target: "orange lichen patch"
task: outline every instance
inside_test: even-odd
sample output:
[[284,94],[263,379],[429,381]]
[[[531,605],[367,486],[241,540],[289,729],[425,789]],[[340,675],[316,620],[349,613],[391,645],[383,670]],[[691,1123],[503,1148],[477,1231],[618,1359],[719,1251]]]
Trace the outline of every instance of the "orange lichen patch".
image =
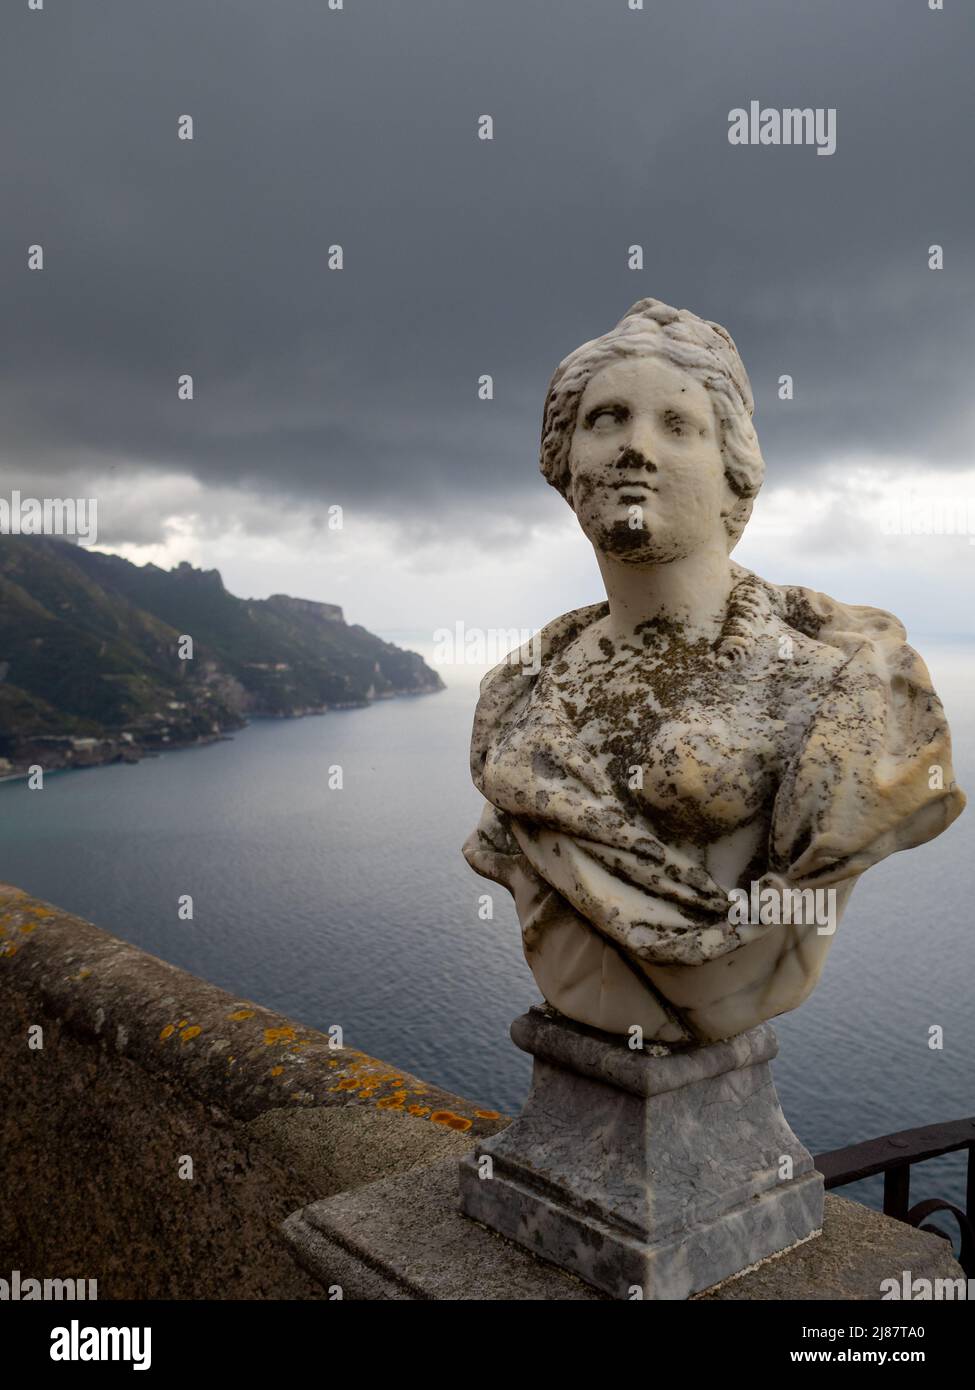
[[232,1021],[243,1021],[254,1016],[254,1010],[248,1009],[240,1009],[228,1015],[228,1018]]
[[407,1107],[408,1113],[418,1116],[426,1116],[429,1112],[429,1108],[414,1104]]
[[234,1064],[235,1060],[235,1056],[228,1056],[227,1061],[228,1066]]
[[270,1069],[270,1076],[276,1077],[282,1074],[285,1069],[282,1065],[278,1065]]
[[36,931],[40,923],[36,922],[31,923],[23,923],[19,929],[22,935],[28,935]]
[[176,1025],[168,1024],[161,1031],[159,1037],[160,1041],[165,1041],[176,1031],[175,1026]]
[[495,1110],[475,1109],[474,1113],[476,1117],[493,1120],[500,1118],[500,1113]]
[[278,1028],[268,1028],[264,1030],[264,1045],[269,1046],[282,1042],[293,1042],[296,1036],[295,1029],[289,1026],[285,1026]]
[[402,1085],[403,1079],[402,1075],[396,1071],[383,1066],[383,1064],[364,1057],[359,1060],[353,1060],[347,1063],[347,1069],[351,1072],[364,1072],[373,1082],[389,1082]]
[[384,1080],[404,1079],[402,1071],[393,1067],[358,1050],[345,1046],[339,1048],[334,1046],[329,1042],[329,1051],[340,1055],[342,1063],[350,1070],[366,1070],[375,1075],[381,1074]]
[[473,1122],[469,1119],[456,1114],[450,1111],[434,1111],[430,1117],[432,1122],[444,1125],[454,1130],[463,1132],[471,1128]]
[[[407,1099],[423,1096],[428,1089],[396,1069],[352,1049],[344,1049],[341,1060],[334,1058],[328,1060],[327,1065],[333,1069],[342,1069],[329,1091],[334,1092],[357,1092],[355,1100],[372,1103],[383,1110],[407,1111]],[[429,1115],[429,1108],[413,1106],[413,1113]]]
[[91,976],[92,972],[90,968],[82,968],[73,979],[78,980],[83,980]]
[[376,1108],[396,1110],[400,1110],[405,1109],[406,1091],[397,1091],[390,1096],[382,1099],[376,1102]]
[[176,1026],[180,1029],[187,1027],[188,1020],[183,1019]]
[[189,1027],[185,1027],[181,1033],[181,1042],[185,1044],[188,1041],[198,1036],[202,1032],[202,1028],[198,1025],[194,1025]]
[[16,954],[18,950],[18,946],[11,942],[7,942],[0,950],[0,954],[10,957]]

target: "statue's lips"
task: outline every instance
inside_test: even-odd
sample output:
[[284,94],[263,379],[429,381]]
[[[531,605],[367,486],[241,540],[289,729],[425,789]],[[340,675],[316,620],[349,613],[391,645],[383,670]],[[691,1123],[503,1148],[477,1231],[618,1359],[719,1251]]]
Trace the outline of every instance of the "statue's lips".
[[616,482],[608,485],[607,490],[616,495],[616,503],[623,505],[637,505],[650,507],[651,503],[650,498],[659,491],[652,484],[640,480]]

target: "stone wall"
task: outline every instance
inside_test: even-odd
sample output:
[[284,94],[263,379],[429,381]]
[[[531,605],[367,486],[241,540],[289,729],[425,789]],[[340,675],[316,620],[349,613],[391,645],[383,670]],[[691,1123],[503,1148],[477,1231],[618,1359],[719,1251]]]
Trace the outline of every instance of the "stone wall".
[[98,1298],[316,1298],[324,1293],[294,1262],[278,1231],[284,1218],[309,1202],[467,1150],[477,1137],[502,1128],[504,1118],[353,1049],[333,1049],[324,1035],[214,987],[16,889],[0,885],[0,1277],[98,1279]]

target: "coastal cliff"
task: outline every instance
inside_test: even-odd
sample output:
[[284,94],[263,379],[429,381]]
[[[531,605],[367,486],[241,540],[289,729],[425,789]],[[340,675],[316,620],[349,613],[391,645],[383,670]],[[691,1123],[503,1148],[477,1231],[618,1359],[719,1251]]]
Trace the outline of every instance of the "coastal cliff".
[[416,654],[387,643],[360,626],[346,623],[341,607],[278,594],[264,600],[244,600],[228,593],[217,570],[199,570],[185,563],[168,572],[153,565],[141,566],[57,539],[0,535],[0,776],[19,775],[35,762],[49,769],[138,760],[142,755],[222,737],[257,717],[298,717],[399,695],[427,693],[443,689],[441,678]]

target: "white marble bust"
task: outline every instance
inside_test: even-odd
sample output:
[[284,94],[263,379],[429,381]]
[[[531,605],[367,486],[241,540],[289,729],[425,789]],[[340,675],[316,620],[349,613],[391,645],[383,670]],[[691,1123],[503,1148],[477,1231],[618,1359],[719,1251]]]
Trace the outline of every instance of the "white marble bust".
[[[596,554],[609,601],[563,615],[541,630],[538,649],[498,665],[482,682],[472,741],[472,773],[488,805],[463,851],[474,869],[512,891],[521,924],[526,957],[544,998],[568,1017],[614,1034],[639,1026],[646,1041],[676,1043],[729,1037],[800,1004],[817,982],[839,915],[859,874],[894,851],[920,845],[944,830],[965,806],[953,779],[949,731],[926,669],[894,616],[874,608],[845,605],[813,590],[770,584],[730,560],[764,476],[747,373],[727,331],[690,313],[644,298],[607,335],[584,344],[562,362],[548,387],[540,468],[571,505]],[[770,902],[808,889],[832,892],[833,920],[741,920],[740,900]]]

